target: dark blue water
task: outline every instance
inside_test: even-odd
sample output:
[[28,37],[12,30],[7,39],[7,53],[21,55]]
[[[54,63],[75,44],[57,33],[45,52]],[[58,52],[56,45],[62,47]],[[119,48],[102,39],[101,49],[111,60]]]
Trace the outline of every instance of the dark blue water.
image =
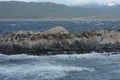
[[52,27],[59,26],[63,26],[67,29],[74,32],[78,32],[85,31],[93,30],[108,29],[120,29],[120,21],[0,21],[0,34],[7,33],[5,32],[10,32],[22,30],[38,31],[43,31],[48,29]]
[[[0,54],[0,80],[120,80],[120,55],[103,55],[107,53],[102,54],[93,52],[92,53],[82,54],[76,55],[78,54],[68,55],[64,55],[44,56],[32,56],[23,54],[21,55],[6,55]],[[78,32],[90,30],[111,29],[120,29],[120,21],[0,21],[0,34],[7,33],[5,32],[10,32],[22,30],[39,31],[43,31],[55,26],[63,26],[71,31],[76,32]]]

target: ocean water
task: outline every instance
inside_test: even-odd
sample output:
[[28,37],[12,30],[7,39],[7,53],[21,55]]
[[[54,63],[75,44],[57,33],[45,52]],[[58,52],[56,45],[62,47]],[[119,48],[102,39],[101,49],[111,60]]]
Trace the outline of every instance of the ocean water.
[[[91,52],[93,53],[79,54],[74,54],[70,55],[68,54],[60,55],[42,56],[24,55],[26,54],[16,55],[8,55],[0,54],[0,80],[120,80],[120,56],[119,51],[117,54],[113,53],[101,53]],[[10,32],[22,30],[39,31],[43,31],[55,26],[63,26],[67,29],[74,32],[79,32],[91,30],[110,29],[120,29],[120,21],[0,21],[0,34],[3,34],[7,32]]]
[[18,31],[22,30],[37,31],[44,31],[50,28],[57,26],[63,26],[70,31],[75,32],[88,31],[93,30],[108,29],[120,29],[120,21],[39,21],[35,20],[37,21],[33,20],[35,21],[0,21],[0,34],[2,34],[8,32]]
[[0,57],[0,80],[120,80],[120,55],[110,55],[100,54],[93,52],[94,53],[82,54],[64,55],[45,56],[32,56],[23,54],[21,55],[12,55],[10,56],[1,54]]

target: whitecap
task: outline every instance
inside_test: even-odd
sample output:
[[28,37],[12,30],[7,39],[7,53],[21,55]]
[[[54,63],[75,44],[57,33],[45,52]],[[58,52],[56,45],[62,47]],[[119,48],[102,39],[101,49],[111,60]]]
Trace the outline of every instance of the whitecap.
[[[49,63],[49,60],[48,62],[44,62],[45,61],[38,63],[38,62],[34,64],[30,63],[32,64],[26,64],[22,65],[24,64],[18,65],[13,64],[11,65],[6,65],[3,67],[4,66],[0,66],[0,74],[5,75],[8,79],[9,80],[10,78],[14,78],[15,79],[19,78],[24,80],[23,78],[27,79],[28,78],[32,78],[29,80],[40,80],[38,79],[42,80],[46,79],[53,80],[64,77],[67,75],[68,75],[69,72],[77,72],[86,71],[93,72],[96,70],[93,68],[83,67],[71,66],[67,66],[67,63],[66,65],[62,65],[61,63],[61,65],[57,65]],[[33,78],[35,79],[32,79]]]

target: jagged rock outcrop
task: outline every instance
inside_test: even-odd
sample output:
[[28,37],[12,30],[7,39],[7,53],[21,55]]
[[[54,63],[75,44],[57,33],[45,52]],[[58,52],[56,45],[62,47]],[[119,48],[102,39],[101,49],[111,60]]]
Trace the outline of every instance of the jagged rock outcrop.
[[58,26],[43,32],[39,32],[25,31],[13,32],[1,35],[0,38],[0,53],[7,54],[18,54],[25,53],[35,55],[39,55],[44,54],[42,55],[51,54],[61,54],[68,53],[66,54],[77,53],[86,53],[94,51],[99,52],[105,52],[103,51],[109,52],[120,51],[120,31],[118,30],[107,30],[93,31],[89,32],[75,33],[70,32],[62,27],[60,26]]

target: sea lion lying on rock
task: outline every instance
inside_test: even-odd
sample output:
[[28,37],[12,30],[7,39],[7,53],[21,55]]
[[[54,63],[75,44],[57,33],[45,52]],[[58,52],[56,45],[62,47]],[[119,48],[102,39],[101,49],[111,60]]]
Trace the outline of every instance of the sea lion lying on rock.
[[70,32],[67,30],[63,28],[65,27],[57,26],[59,27],[55,27],[43,32],[37,32],[27,31],[23,31],[13,32],[1,35],[0,38],[0,53],[12,55],[10,54],[21,54],[23,53],[35,55],[41,55],[58,54],[63,54],[82,53],[86,53],[94,51],[98,52],[102,52],[106,51],[107,52],[120,51],[120,31],[118,30],[104,30],[96,31],[86,32],[76,33]]

